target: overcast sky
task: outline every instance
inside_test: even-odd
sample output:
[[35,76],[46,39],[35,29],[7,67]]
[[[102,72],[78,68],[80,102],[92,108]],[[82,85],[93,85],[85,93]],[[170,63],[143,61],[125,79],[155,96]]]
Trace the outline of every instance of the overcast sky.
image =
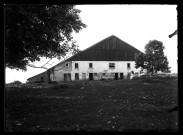
[[[77,5],[76,8],[81,10],[80,16],[82,21],[88,26],[84,29],[77,33],[73,33],[73,36],[79,46],[79,49],[83,50],[91,46],[109,36],[114,35],[138,49],[144,53],[144,47],[150,40],[154,40],[162,41],[165,47],[164,54],[168,57],[169,65],[173,73],[177,73],[177,64],[178,56],[177,51],[178,53],[177,46],[177,35],[171,38],[168,37],[168,35],[174,32],[177,28],[177,11],[176,9],[177,5]],[[18,80],[25,83],[28,78],[45,71],[45,69],[40,69],[28,67],[26,72],[19,71],[6,68],[6,72],[5,77],[6,83],[13,82],[14,80]],[[35,62],[35,66],[41,66],[49,60],[43,59],[39,62]],[[60,62],[58,61],[60,60],[54,59],[49,63],[53,64],[47,66],[48,68],[53,66]]]

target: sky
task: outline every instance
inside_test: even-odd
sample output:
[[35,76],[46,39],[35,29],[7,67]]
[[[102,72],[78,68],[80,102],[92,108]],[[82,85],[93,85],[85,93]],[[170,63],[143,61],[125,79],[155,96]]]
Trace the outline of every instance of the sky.
[[[176,9],[177,5],[121,5],[117,5],[111,4],[113,5],[78,5],[74,8],[80,9],[82,11],[79,15],[83,23],[84,23],[88,26],[83,29],[78,33],[72,33],[74,39],[79,47],[80,50],[83,50],[108,37],[114,35],[143,52],[145,51],[144,46],[151,40],[157,40],[162,42],[165,47],[164,53],[166,57],[167,56],[172,73],[178,73],[177,67],[178,53],[177,46],[178,48],[177,35],[171,38],[167,36],[171,34],[177,29],[177,11]],[[43,69],[27,67],[27,71],[18,70],[12,70],[8,68],[5,69],[5,82],[8,83],[15,81],[13,80],[18,80],[25,83],[28,78],[43,72],[47,70]],[[63,60],[54,59],[45,67],[49,68],[57,64]],[[49,59],[42,58],[41,61],[33,63],[37,66],[41,66],[46,63]]]

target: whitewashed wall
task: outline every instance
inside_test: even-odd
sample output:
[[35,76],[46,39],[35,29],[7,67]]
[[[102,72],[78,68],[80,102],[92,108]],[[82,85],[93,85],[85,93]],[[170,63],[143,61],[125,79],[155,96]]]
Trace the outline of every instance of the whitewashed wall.
[[[73,61],[72,64],[71,79],[74,80],[75,80],[75,73],[79,73],[79,79],[82,79],[82,73],[86,73],[86,79],[90,78],[89,77],[89,73],[98,73],[96,74],[101,73],[123,73],[125,77],[128,74],[126,73],[131,73],[131,71],[134,71],[134,73],[136,72],[140,73],[141,68],[136,69],[135,66],[135,61]],[[110,69],[109,67],[109,63],[115,63],[115,69]],[[89,68],[89,63],[92,63],[93,65],[93,69]],[[131,69],[127,69],[127,63],[131,63],[130,64]],[[75,68],[75,63],[78,63],[78,69]]]
[[[72,66],[71,62],[64,62],[62,63],[61,63],[58,65],[54,67],[54,76],[53,74],[54,81],[61,82],[59,81],[64,81],[64,73],[71,73],[72,67]],[[66,63],[68,63],[68,67],[67,68]],[[50,77],[52,77],[51,75]]]

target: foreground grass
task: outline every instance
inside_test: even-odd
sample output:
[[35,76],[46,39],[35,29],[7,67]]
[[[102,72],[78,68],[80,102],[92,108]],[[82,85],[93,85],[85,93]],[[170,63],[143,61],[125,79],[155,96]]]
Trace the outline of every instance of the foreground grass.
[[167,131],[176,130],[178,126],[177,111],[170,113],[167,110],[177,105],[177,79],[168,79],[166,80],[151,82],[145,82],[141,80],[95,81],[87,81],[84,83],[80,81],[70,83],[68,88],[62,89],[54,88],[56,89],[26,89],[18,88],[10,90],[6,90],[5,101],[5,111],[6,131],[110,131],[130,131],[141,130],[145,131],[149,130],[158,131]]

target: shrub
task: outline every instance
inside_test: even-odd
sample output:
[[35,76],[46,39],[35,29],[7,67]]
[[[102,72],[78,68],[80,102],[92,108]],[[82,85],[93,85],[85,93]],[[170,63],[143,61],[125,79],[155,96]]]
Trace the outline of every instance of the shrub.
[[173,74],[165,74],[161,73],[163,74],[158,74],[150,75],[152,74],[147,75],[135,76],[131,79],[140,79],[145,80],[143,79],[148,80],[150,80],[148,81],[153,80],[157,80],[170,79],[177,78],[177,76]]
[[66,84],[59,84],[59,87],[62,88],[68,88],[68,85]]
[[19,81],[17,80],[12,83],[19,85],[23,84]]
[[58,82],[56,81],[50,81],[49,84],[58,84]]
[[104,81],[108,79],[102,78],[101,77],[100,81]]
[[59,85],[55,85],[50,88],[56,89],[60,89]]

